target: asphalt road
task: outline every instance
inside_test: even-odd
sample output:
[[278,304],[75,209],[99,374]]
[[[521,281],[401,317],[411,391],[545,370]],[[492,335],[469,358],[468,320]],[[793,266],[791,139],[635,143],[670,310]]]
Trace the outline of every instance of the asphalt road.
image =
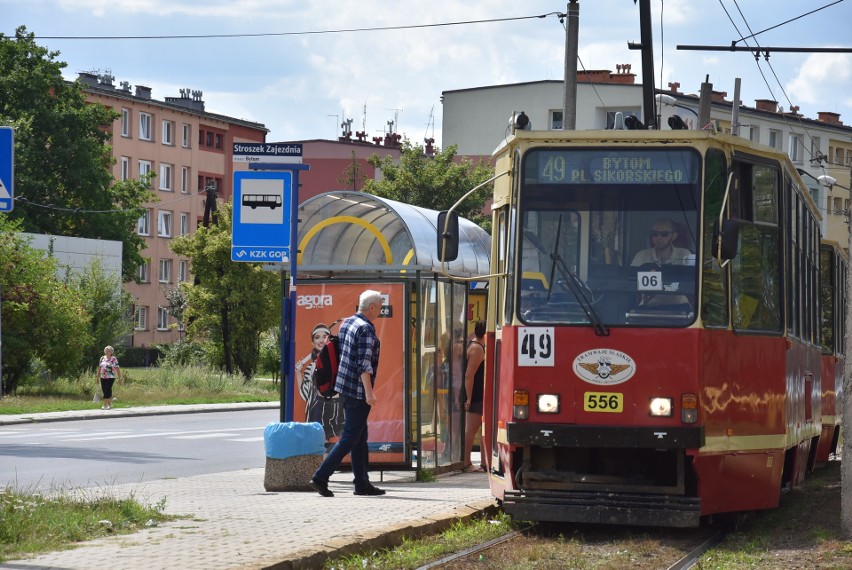
[[30,492],[95,487],[263,467],[265,463],[263,432],[266,425],[279,419],[277,409],[220,412],[112,418],[101,420],[77,420],[0,426],[0,488],[9,486]]

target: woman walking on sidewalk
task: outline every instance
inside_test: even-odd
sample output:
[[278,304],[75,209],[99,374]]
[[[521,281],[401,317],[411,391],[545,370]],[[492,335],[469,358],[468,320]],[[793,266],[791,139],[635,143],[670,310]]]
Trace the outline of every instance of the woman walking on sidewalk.
[[104,349],[104,356],[102,356],[99,363],[97,377],[100,382],[103,394],[103,401],[102,410],[111,410],[113,397],[112,390],[114,383],[117,377],[120,383],[124,383],[118,361],[114,355],[114,351],[112,346],[106,346]]

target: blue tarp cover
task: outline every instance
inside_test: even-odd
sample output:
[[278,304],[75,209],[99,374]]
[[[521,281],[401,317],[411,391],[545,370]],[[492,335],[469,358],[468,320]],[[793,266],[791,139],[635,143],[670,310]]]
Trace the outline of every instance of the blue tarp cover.
[[285,459],[296,456],[305,455],[322,455],[325,451],[325,434],[322,425],[317,422],[304,423],[298,422],[274,422],[267,425],[264,432],[264,440],[266,456],[275,459]]

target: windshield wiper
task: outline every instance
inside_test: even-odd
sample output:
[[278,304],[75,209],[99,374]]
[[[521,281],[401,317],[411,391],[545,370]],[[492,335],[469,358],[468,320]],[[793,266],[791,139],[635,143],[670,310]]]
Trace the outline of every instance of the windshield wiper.
[[536,238],[526,237],[541,253],[549,256],[551,260],[551,268],[547,302],[549,302],[553,290],[555,273],[557,266],[565,279],[565,283],[586,315],[597,336],[609,336],[609,331],[597,313],[590,298],[586,296],[587,291],[591,294],[588,288],[566,264],[558,251],[563,216],[560,215],[557,228],[556,238],[552,252],[548,253]]

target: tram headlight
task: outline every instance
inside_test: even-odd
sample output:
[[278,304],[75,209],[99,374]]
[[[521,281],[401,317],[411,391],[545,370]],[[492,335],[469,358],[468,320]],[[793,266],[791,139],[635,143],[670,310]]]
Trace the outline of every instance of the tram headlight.
[[650,415],[654,417],[672,417],[672,399],[663,397],[652,398],[650,405]]
[[540,394],[537,398],[537,410],[539,413],[550,414],[555,414],[559,413],[560,404],[559,395],[555,394]]
[[696,423],[698,418],[697,412],[698,404],[698,398],[696,394],[687,393],[682,395],[681,402],[681,419],[683,423]]
[[513,397],[513,415],[515,419],[524,420],[528,419],[529,415],[529,394],[527,390],[514,390]]

